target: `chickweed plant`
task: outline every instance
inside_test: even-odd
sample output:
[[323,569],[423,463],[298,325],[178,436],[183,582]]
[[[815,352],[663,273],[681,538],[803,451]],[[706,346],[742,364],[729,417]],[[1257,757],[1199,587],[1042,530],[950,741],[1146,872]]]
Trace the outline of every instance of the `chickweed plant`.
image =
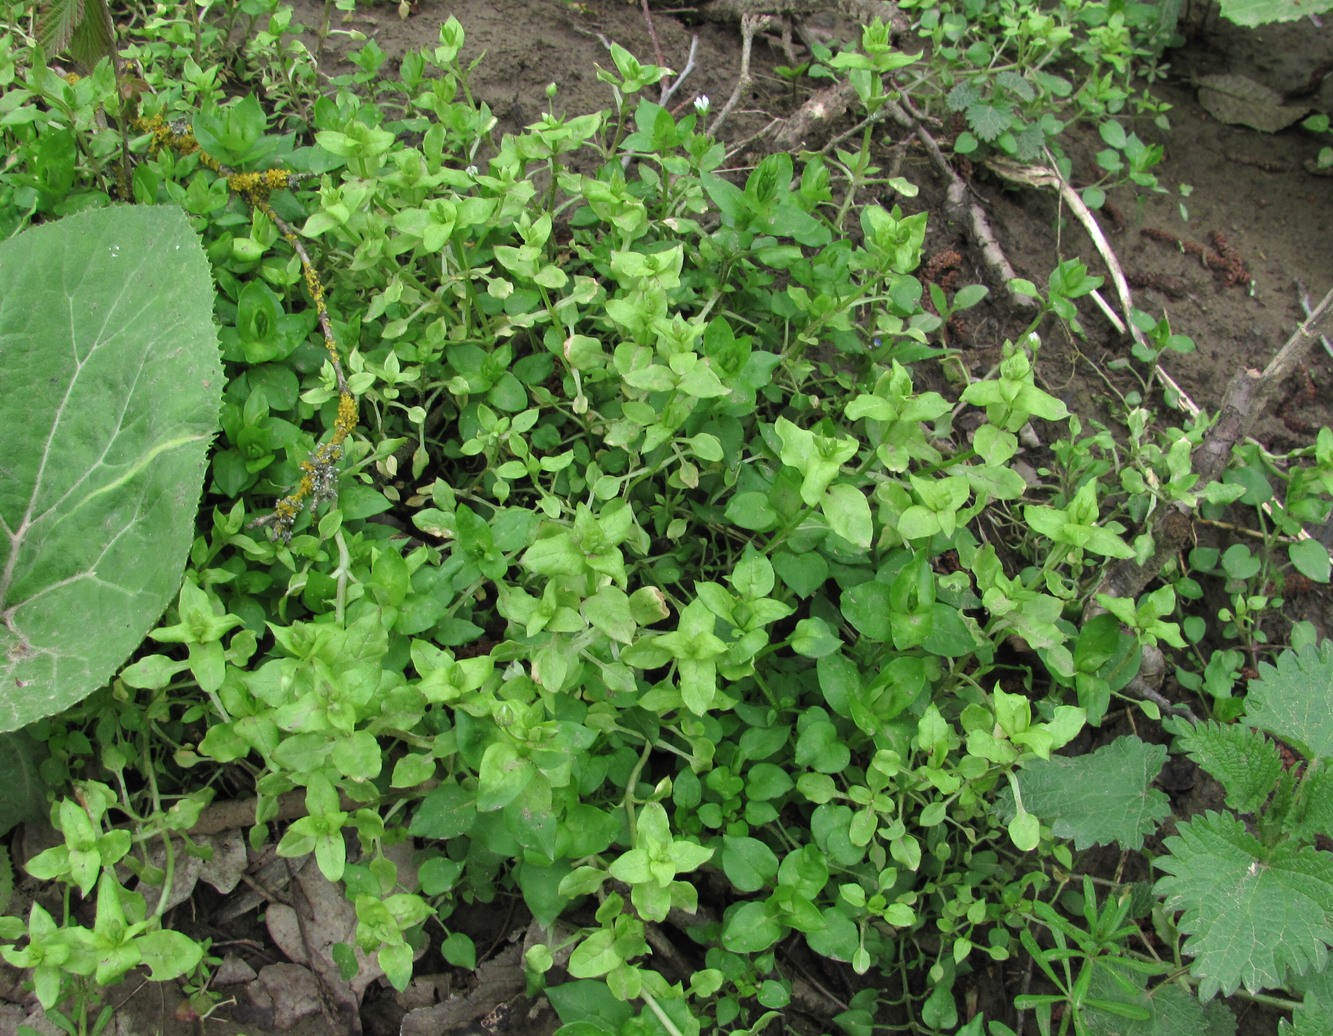
[[[897,77],[900,89],[922,112],[944,122],[954,155],[978,163],[991,156],[1054,167],[1066,181],[1082,183],[1084,200],[1093,208],[1101,207],[1108,187],[1126,183],[1142,189],[1160,190],[1153,170],[1162,159],[1162,147],[1146,143],[1124,124],[1131,117],[1150,117],[1159,128],[1168,129],[1167,106],[1152,95],[1150,86],[1164,71],[1158,60],[1175,31],[1175,5],[1066,2],[1052,5],[1033,0],[903,0],[899,6],[914,18],[913,30],[926,47],[926,58]],[[1096,128],[1104,145],[1095,155],[1096,169],[1074,169],[1065,145],[1067,130],[1080,123]]]
[[[356,943],[400,990],[416,971],[478,966],[478,945],[452,918],[467,903],[530,919],[524,969],[572,1035],[762,1033],[790,1012],[820,1004],[822,1031],[1011,1035],[1020,1010],[1044,1032],[1227,1033],[1233,1017],[1216,993],[1299,1006],[1296,1033],[1316,1032],[1333,923],[1328,720],[1315,701],[1333,679],[1329,648],[1279,622],[1275,589],[1290,570],[1326,583],[1328,554],[1285,545],[1303,523],[1326,520],[1333,495],[1333,439],[1285,457],[1244,450],[1218,486],[1195,485],[1189,461],[1209,418],[1176,428],[1151,408],[1153,354],[1135,359],[1146,395],[1124,395],[1111,427],[1082,421],[1040,383],[1041,336],[1068,325],[1099,280],[1074,260],[1025,288],[1040,308],[983,377],[967,376],[919,277],[928,214],[876,204],[872,155],[770,155],[738,174],[696,107],[675,115],[647,95],[666,72],[615,47],[605,68],[609,109],[567,116],[554,89],[546,114],[506,136],[470,92],[458,21],[392,71],[373,42],[351,52],[354,72],[323,81],[287,7],[266,0],[147,10],[122,42],[138,77],[127,93],[104,61],[78,79],[35,48],[23,4],[5,3],[0,234],[117,202],[185,211],[211,260],[226,386],[198,524],[179,597],[120,676],[80,705],[26,726],[1,764],[41,776],[28,812],[50,816],[62,842],[19,864],[43,886],[0,924],[0,955],[27,972],[48,1017],[71,1034],[105,1026],[102,992],[137,968],[185,976],[206,999],[209,942],[170,928],[171,861],[209,851],[192,832],[215,798],[254,798],[250,844],[314,862],[356,909]],[[1055,6],[907,3],[934,49],[919,65],[981,147],[1027,161],[1054,147],[1070,105],[1098,119],[1153,106],[1126,86],[1142,55],[1132,8],[1075,0]],[[1180,503],[1263,528],[1261,540],[1174,560],[1140,597],[1095,597],[1110,563],[1151,557],[1154,509]],[[318,306],[325,305],[361,423],[346,440],[334,500],[262,527],[343,414]],[[1226,788],[1226,810],[1175,823],[1157,779],[1173,740]],[[1166,651],[1183,699],[1208,717],[1197,727],[1131,692],[1146,650]],[[874,25],[849,68],[876,77],[902,65]],[[1133,180],[1152,165],[1104,120],[1101,133]],[[273,174],[263,206],[237,194],[223,170]],[[947,313],[982,303],[986,288],[968,285],[943,302]],[[977,1010],[975,992],[986,981],[1003,991],[1005,1007]],[[843,979],[833,994],[811,979],[810,960]],[[1263,686],[1247,696],[1241,669],[1255,663]],[[318,300],[293,239],[314,258]]]

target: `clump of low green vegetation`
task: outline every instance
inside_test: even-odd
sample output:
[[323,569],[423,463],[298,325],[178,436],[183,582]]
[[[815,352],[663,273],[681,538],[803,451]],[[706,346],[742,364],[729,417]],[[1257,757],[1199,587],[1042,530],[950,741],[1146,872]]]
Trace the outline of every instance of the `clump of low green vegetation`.
[[[1328,551],[1302,532],[1333,508],[1333,432],[1282,457],[1240,444],[1215,479],[1194,471],[1215,419],[1172,409],[1156,360],[1193,344],[1148,313],[1108,424],[1073,414],[1040,378],[1042,338],[1071,332],[1100,279],[1074,258],[1019,289],[1036,303],[981,377],[951,347],[947,321],[984,301],[988,288],[923,283],[926,212],[909,212],[915,186],[876,167],[869,126],[909,88],[959,122],[954,155],[1045,164],[1070,181],[1064,124],[1090,121],[1107,146],[1083,192],[1090,206],[1114,183],[1152,190],[1157,158],[1127,122],[1162,107],[1127,84],[1158,55],[1166,28],[1135,4],[904,4],[931,53],[909,61],[879,24],[808,70],[851,79],[869,122],[828,154],[772,154],[736,175],[701,103],[676,114],[652,98],[668,71],[611,48],[606,110],[567,117],[558,105],[508,136],[470,90],[458,20],[392,70],[373,41],[350,51],[354,72],[322,81],[290,8],[273,0],[139,6],[130,32],[101,21],[102,3],[6,4],[0,45],[0,367],[6,412],[35,418],[0,474],[0,614],[4,619],[4,826],[49,816],[60,841],[1,875],[0,956],[24,970],[49,1019],[69,1034],[106,1029],[110,988],[134,972],[183,983],[199,1016],[214,1008],[211,943],[169,909],[178,877],[213,850],[201,832],[225,800],[246,800],[249,845],[313,863],[355,910],[356,937],[331,951],[346,980],[370,966],[399,990],[417,973],[483,964],[457,908],[477,904],[528,925],[524,963],[530,993],[548,997],[569,1036],[775,1032],[798,1004],[826,1031],[1012,1036],[1020,1018],[1046,1033],[1212,1036],[1235,1031],[1229,997],[1293,1009],[1289,1034],[1328,1032],[1333,924],[1331,647],[1280,618],[1284,579],[1329,580]],[[135,278],[116,274],[120,247],[146,270],[212,266],[203,301],[149,292],[149,323],[212,364],[182,374],[200,393],[191,413],[163,412],[171,386],[133,390],[168,358],[111,348],[134,325],[107,304]],[[100,559],[130,532],[155,542],[184,512],[187,529],[163,599],[116,601]],[[1171,753],[1192,758],[1224,788],[1226,808],[1186,819],[1153,784]],[[1166,512],[1243,522],[1259,533],[1249,543],[1160,550]],[[216,432],[203,485],[144,488],[173,449]],[[104,667],[74,676],[90,642],[169,601]],[[82,531],[65,572],[43,563],[40,519]],[[1144,664],[1172,673],[1180,706],[1168,704]],[[1119,593],[1124,565],[1151,565],[1145,582]],[[800,961],[847,977],[831,994]],[[134,229],[151,212],[187,237]],[[31,283],[59,294],[60,306],[34,309]],[[1004,1004],[979,1011],[975,991],[988,981]],[[98,361],[97,391],[78,374]]]

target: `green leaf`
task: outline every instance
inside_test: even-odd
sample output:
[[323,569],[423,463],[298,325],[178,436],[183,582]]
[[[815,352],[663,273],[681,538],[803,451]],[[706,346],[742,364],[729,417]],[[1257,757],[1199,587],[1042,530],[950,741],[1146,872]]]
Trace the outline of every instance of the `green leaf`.
[[867,550],[871,547],[873,529],[871,511],[865,494],[854,486],[838,484],[829,486],[821,502],[821,508],[833,532],[862,550]]
[[537,775],[535,767],[530,760],[520,755],[518,749],[506,739],[491,743],[484,752],[478,771],[477,806],[478,812],[487,812],[500,809],[517,798]]
[[1223,725],[1209,722],[1194,727],[1182,734],[1178,745],[1186,754],[1222,784],[1226,792],[1226,804],[1236,811],[1254,813],[1261,808],[1274,788],[1282,769],[1281,758],[1276,746],[1255,730],[1233,724]]
[[[1220,1000],[1204,1004],[1189,990],[1176,983],[1164,982],[1156,984],[1151,991],[1145,990],[1143,978],[1115,966],[1118,957],[1098,958],[1088,988],[1081,1017],[1088,1036],[1231,1036],[1235,1031],[1235,1021],[1228,1008]],[[1097,1002],[1102,1008],[1087,1006],[1091,1000]],[[1137,1008],[1137,1015],[1130,1015]]]
[[870,580],[853,587],[842,594],[839,604],[839,608],[844,618],[863,636],[871,640],[882,642],[888,641],[891,633],[891,621],[894,615],[891,600],[892,589],[889,584],[876,580]]
[[1333,757],[1333,691],[1333,641],[1326,641],[1317,646],[1307,645],[1297,650],[1288,649],[1280,653],[1275,664],[1259,663],[1259,680],[1250,682],[1246,703],[1246,723],[1264,730],[1295,748],[1309,761]]
[[89,211],[34,228],[0,244],[0,402],[7,413],[25,415],[9,424],[6,467],[0,485],[0,609],[7,619],[0,631],[0,730],[12,730],[67,708],[103,684],[141,641],[177,591],[203,482],[208,446],[217,427],[222,375],[212,315],[213,289],[208,261],[184,213],[173,207],[134,206]]
[[821,554],[814,551],[798,555],[779,550],[772,558],[772,564],[776,573],[791,590],[802,598],[809,597],[824,584],[828,577],[829,572],[827,563]]
[[724,872],[734,888],[741,893],[753,893],[771,887],[778,871],[778,859],[772,849],[762,841],[751,837],[739,837],[727,835],[723,839],[721,863]]
[[1292,814],[1288,831],[1289,836],[1299,840],[1309,839],[1320,834],[1333,837],[1333,769],[1325,764],[1316,769],[1308,769],[1300,782],[1297,802]]
[[633,1013],[630,1005],[616,999],[603,981],[580,980],[546,988],[545,993],[560,1018],[567,1026],[579,1023],[595,1024],[599,1028],[567,1032],[563,1036],[591,1036],[595,1033],[617,1034]]
[[1178,928],[1187,935],[1183,950],[1194,958],[1190,969],[1199,981],[1199,994],[1207,1000],[1219,992],[1228,996],[1242,985],[1251,992],[1285,986],[1290,977],[1326,967],[1328,946],[1333,945],[1333,858],[1327,853],[1286,840],[1266,849],[1235,816],[1210,811],[1180,825],[1178,835],[1164,839],[1169,854],[1153,862],[1168,875],[1154,885],[1169,910],[1183,911]]
[[43,51],[51,55],[57,55],[68,46],[77,27],[85,18],[85,0],[48,0],[41,5],[37,29],[37,40]]
[[747,544],[729,579],[737,593],[743,598],[751,601],[767,597],[773,590],[775,583],[773,564],[751,544]]
[[441,945],[441,952],[446,961],[456,967],[471,971],[476,968],[476,949],[472,939],[462,932],[452,932],[443,941]]
[[1308,539],[1290,545],[1288,549],[1289,558],[1294,568],[1301,574],[1317,583],[1326,584],[1330,581],[1330,560],[1328,548],[1318,540]]
[[187,936],[179,932],[168,930],[159,930],[146,933],[135,939],[135,944],[142,958],[142,962],[149,968],[151,980],[157,982],[171,981],[193,970],[203,958],[203,947]]
[[1303,977],[1292,983],[1292,989],[1302,995],[1303,1002],[1293,1013],[1290,1026],[1285,1020],[1279,1021],[1278,1036],[1324,1036],[1333,1031],[1333,969],[1327,969],[1317,974]]
[[50,756],[45,743],[38,741],[24,731],[0,734],[0,787],[4,787],[4,794],[0,798],[0,835],[5,834],[21,821],[46,816],[48,783],[41,777],[40,766]]
[[992,142],[1012,124],[1012,112],[1007,106],[979,103],[967,107],[966,116],[969,126],[978,139],[988,143]]
[[427,794],[416,811],[409,828],[410,833],[417,837],[443,841],[458,837],[470,831],[477,818],[476,794],[456,784],[447,783],[440,785]]
[[632,615],[629,596],[618,587],[608,585],[602,587],[594,596],[584,601],[581,610],[584,617],[598,630],[619,643],[628,644],[632,641],[637,626]]
[[91,72],[100,58],[114,55],[114,33],[113,24],[105,0],[49,0],[39,6],[38,44],[51,57],[68,48],[85,72]]
[[[1151,786],[1167,757],[1165,746],[1146,744],[1134,736],[1124,736],[1088,755],[1029,760],[1016,774],[1024,808],[1048,824],[1057,837],[1074,839],[1076,849],[1116,842],[1128,849],[1142,848],[1144,835],[1151,833],[1171,813],[1168,796]],[[1017,812],[1012,791],[1006,787],[997,797],[996,810],[1006,823]]]
[[1007,829],[1010,837],[1015,847],[1024,852],[1029,852],[1035,849],[1040,841],[1040,820],[1031,813],[1021,812],[1015,814],[1008,823]]
[[1252,27],[1274,23],[1299,20],[1310,15],[1318,15],[1333,9],[1333,0],[1220,0],[1218,9],[1220,14],[1237,25]]
[[[795,751],[795,760],[798,765],[821,773],[832,774],[841,772],[850,762],[850,750],[832,722],[825,719],[815,719],[804,726],[799,735]],[[822,714],[822,710],[812,709],[806,716]]]
[[400,992],[406,989],[411,979],[413,958],[413,949],[404,942],[383,944],[376,955],[377,963],[392,986]]
[[978,284],[969,284],[959,289],[955,295],[952,304],[952,308],[956,312],[972,308],[977,305],[988,296],[989,290],[986,286]]
[[605,974],[624,962],[616,946],[616,937],[613,931],[602,929],[593,932],[576,947],[571,955],[568,966],[570,974],[576,978],[593,978]]
[[584,570],[584,558],[567,530],[551,528],[530,546],[520,559],[520,564],[535,574],[548,577],[580,575]]
[[820,658],[832,653],[842,647],[842,642],[826,622],[817,617],[799,620],[790,639],[790,645],[797,654],[810,658]]
[[[794,781],[783,767],[770,763],[756,763],[746,774],[746,792],[752,800],[763,802],[783,798],[794,786]],[[772,733],[783,735],[782,745],[785,745],[788,729],[784,727],[770,728]]]
[[812,507],[819,505],[827,488],[840,471],[842,465],[855,456],[859,445],[855,440],[847,436],[831,437],[798,427],[783,417],[779,417],[774,426],[782,445],[780,455],[783,463],[800,471],[803,476],[800,492],[803,502]]
[[722,946],[734,953],[759,953],[771,947],[782,937],[786,930],[785,926],[772,915],[766,903],[753,901],[743,903],[728,913],[721,936]]
[[767,494],[756,491],[747,491],[735,495],[729,502],[724,513],[727,520],[740,528],[758,532],[766,531],[773,528],[778,522],[778,515],[769,502]]

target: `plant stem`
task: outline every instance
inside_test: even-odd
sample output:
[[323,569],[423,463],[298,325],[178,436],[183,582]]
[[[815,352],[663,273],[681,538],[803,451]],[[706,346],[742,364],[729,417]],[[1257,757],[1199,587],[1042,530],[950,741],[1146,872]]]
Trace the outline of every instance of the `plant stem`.
[[645,989],[640,991],[640,995],[670,1036],[684,1036],[674,1023],[658,1004],[654,997]]
[[636,816],[634,808],[636,801],[634,794],[636,784],[651,754],[653,746],[651,741],[645,741],[644,747],[636,764],[628,777],[623,802],[627,816],[631,845],[637,841],[637,829]]

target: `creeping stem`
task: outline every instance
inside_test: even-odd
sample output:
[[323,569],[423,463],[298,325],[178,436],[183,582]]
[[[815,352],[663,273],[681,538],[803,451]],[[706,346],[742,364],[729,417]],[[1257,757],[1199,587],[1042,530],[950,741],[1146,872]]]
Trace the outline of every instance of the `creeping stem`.
[[301,464],[302,477],[293,490],[276,503],[272,512],[251,522],[251,526],[266,526],[274,539],[289,539],[294,522],[306,505],[335,497],[337,486],[337,464],[344,454],[345,442],[358,423],[358,407],[345,375],[327,306],[323,284],[309,255],[294,228],[275,211],[268,200],[273,190],[292,189],[301,176],[281,167],[258,172],[236,173],[228,170],[200,148],[194,136],[186,130],[176,130],[159,115],[138,121],[141,128],[152,135],[154,149],[170,148],[184,154],[198,153],[201,163],[223,177],[231,190],[272,222],[299,258],[307,290],[315,307],[326,350],[334,372],[339,398],[337,414],[329,440],[318,445]]

